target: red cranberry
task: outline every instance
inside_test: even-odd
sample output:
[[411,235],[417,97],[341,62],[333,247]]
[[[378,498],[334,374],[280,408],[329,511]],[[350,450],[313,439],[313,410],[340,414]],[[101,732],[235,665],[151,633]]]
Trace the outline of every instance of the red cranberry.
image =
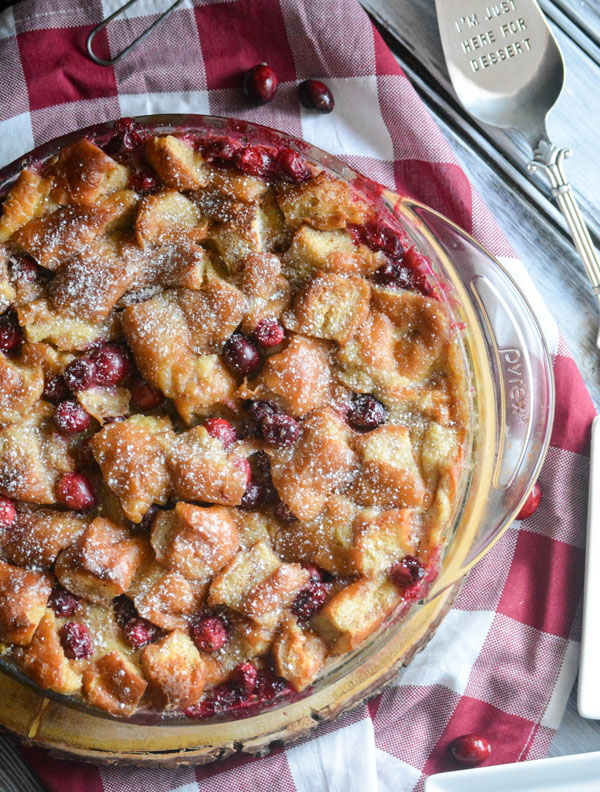
[[22,332],[18,324],[16,316],[13,312],[8,312],[0,316],[0,351],[5,352],[10,352],[20,347],[22,340]]
[[54,415],[54,421],[59,430],[66,434],[75,434],[85,431],[89,426],[91,421],[91,417],[81,405],[75,400],[64,400],[57,408]]
[[388,261],[376,270],[373,275],[373,280],[378,284],[384,286],[406,289],[410,289],[414,286],[411,275],[411,271],[396,261]]
[[276,676],[270,669],[265,669],[258,672],[254,691],[258,698],[262,702],[273,699],[274,697],[290,690],[290,688],[286,680]]
[[240,142],[234,139],[228,138],[219,138],[210,141],[205,148],[205,155],[216,164],[227,165],[233,161],[237,153],[242,146]]
[[30,255],[24,254],[18,254],[11,258],[12,265],[11,269],[11,273],[14,279],[30,283],[36,281],[42,270]]
[[79,608],[79,598],[59,585],[56,585],[52,590],[48,603],[56,615],[60,617],[67,617],[72,615]]
[[146,194],[158,191],[162,187],[159,177],[153,172],[149,170],[139,170],[132,173],[130,177],[130,185],[132,189],[139,193]]
[[143,647],[157,640],[161,633],[160,629],[144,618],[138,617],[127,622],[123,627],[123,632],[127,641],[133,648],[138,649]]
[[267,400],[252,400],[248,405],[248,413],[253,420],[260,424],[263,418],[274,414],[279,413],[279,408],[274,402]]
[[258,104],[264,104],[273,99],[278,87],[278,78],[274,70],[264,63],[260,63],[245,72],[243,79],[243,90],[247,99],[251,102]]
[[248,485],[252,476],[252,471],[250,463],[247,458],[240,458],[234,463],[234,467],[242,469],[246,475],[246,481]]
[[64,373],[65,382],[70,390],[75,393],[89,388],[96,384],[97,380],[97,368],[95,362],[89,358],[79,358],[70,363]]
[[256,666],[250,662],[242,662],[236,666],[233,670],[229,680],[230,684],[240,695],[244,699],[252,694],[256,685],[258,672]]
[[456,738],[449,744],[449,749],[456,760],[462,764],[471,765],[479,764],[486,760],[491,754],[491,744],[485,737],[475,734],[467,734]]
[[151,505],[140,521],[140,523],[135,526],[140,533],[149,533],[152,529],[157,516],[159,511],[158,507],[154,505]]
[[300,183],[309,180],[312,174],[306,163],[298,153],[290,149],[281,149],[277,156],[275,163],[276,171],[280,178],[291,183]]
[[134,150],[143,144],[143,139],[137,130],[137,123],[131,118],[125,118],[119,120],[115,125],[115,129],[119,131],[121,135],[121,146],[122,150],[129,152]]
[[91,483],[84,474],[76,473],[68,473],[61,476],[56,486],[57,497],[60,503],[74,510],[81,510],[92,508],[96,503],[96,497]]
[[280,500],[279,500],[275,506],[275,514],[278,519],[285,523],[290,524],[297,521],[298,518],[293,513],[287,504]]
[[241,499],[240,508],[250,511],[258,508],[264,503],[267,498],[268,493],[266,483],[255,475],[251,475],[245,491]]
[[354,429],[361,431],[370,431],[375,429],[384,423],[386,418],[386,410],[383,404],[369,394],[358,394],[354,396],[347,413],[347,419]]
[[237,433],[235,427],[225,419],[215,417],[207,420],[204,425],[209,434],[219,440],[226,449],[230,447],[237,439]]
[[223,357],[226,364],[232,372],[243,376],[256,372],[260,366],[260,357],[257,349],[249,340],[237,332],[227,340],[224,346],[223,353]]
[[116,622],[122,627],[123,627],[129,622],[137,618],[138,614],[133,602],[127,595],[121,595],[113,600],[113,609]]
[[425,571],[418,559],[410,555],[406,555],[401,561],[393,565],[389,572],[389,576],[393,583],[400,589],[405,590],[417,583],[424,576]]
[[91,637],[87,627],[84,624],[76,622],[68,622],[59,630],[59,635],[65,656],[70,659],[85,659],[90,657],[93,652]]
[[332,93],[326,84],[318,80],[310,79],[300,83],[298,87],[298,92],[300,101],[303,106],[317,111],[324,114],[332,112],[335,106],[335,102]]
[[214,652],[222,648],[228,639],[228,629],[223,619],[218,616],[209,616],[200,619],[192,626],[192,638],[197,648],[202,651],[210,653]]
[[293,613],[303,620],[308,620],[319,611],[324,605],[327,599],[331,589],[331,584],[319,582],[311,580],[307,586],[298,593],[291,607]]
[[242,699],[241,692],[228,684],[222,684],[214,687],[211,692],[212,706],[212,713],[219,713],[224,712],[241,703]]
[[308,564],[306,563],[301,566],[310,573],[312,581],[321,582],[323,579],[323,573],[320,568],[313,564]]
[[162,403],[164,398],[162,392],[148,383],[148,382],[141,378],[137,378],[128,386],[131,394],[131,402],[135,409],[147,411],[155,409]]
[[128,354],[122,346],[115,344],[107,344],[93,352],[92,359],[96,366],[96,383],[103,386],[112,386],[121,382],[127,377],[130,372],[131,366]]
[[43,398],[52,403],[57,404],[69,397],[69,390],[64,379],[61,375],[59,375],[49,379],[45,384],[43,394]]
[[268,317],[261,320],[257,325],[254,331],[253,335],[256,341],[262,346],[266,348],[270,348],[276,346],[282,342],[284,337],[284,328],[275,317]]
[[261,423],[261,434],[263,439],[275,447],[280,448],[287,447],[297,440],[300,433],[300,427],[297,421],[293,417],[283,414],[275,414],[264,417]]
[[527,519],[533,515],[537,509],[539,505],[541,497],[541,490],[537,481],[531,490],[519,512],[516,519],[521,520]]
[[16,518],[16,510],[12,500],[4,496],[0,496],[0,527],[5,527],[13,524]]
[[268,150],[262,146],[246,147],[235,156],[235,165],[243,172],[249,175],[259,177],[266,177],[269,173],[272,162],[272,158]]

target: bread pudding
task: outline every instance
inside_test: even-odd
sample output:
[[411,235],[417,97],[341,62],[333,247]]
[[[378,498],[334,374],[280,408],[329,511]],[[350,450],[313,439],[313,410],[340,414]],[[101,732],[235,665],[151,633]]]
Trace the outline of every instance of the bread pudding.
[[379,208],[355,187],[282,144],[246,144],[241,136],[206,133],[158,134],[125,119],[107,140],[78,139],[48,161],[24,168],[4,197],[0,224],[0,650],[43,689],[80,696],[110,715],[129,717],[142,708],[199,717],[265,703],[307,690],[336,657],[355,649],[394,614],[423,598],[440,565],[459,495],[470,422],[469,389],[457,327],[428,262]]

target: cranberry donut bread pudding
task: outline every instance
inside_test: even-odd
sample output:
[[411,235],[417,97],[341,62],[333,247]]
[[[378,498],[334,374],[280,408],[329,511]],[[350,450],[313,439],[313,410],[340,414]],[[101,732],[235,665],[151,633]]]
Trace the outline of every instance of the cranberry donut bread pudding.
[[457,498],[470,417],[467,380],[455,325],[426,261],[403,236],[384,223],[374,205],[347,184],[283,146],[247,145],[233,137],[156,135],[130,122],[119,122],[116,135],[102,146],[84,138],[62,149],[51,161],[24,169],[4,197],[0,225],[0,650],[42,688],[82,697],[112,715],[131,716],[139,707],[182,712],[193,718],[267,700],[311,686],[330,657],[353,650],[397,609],[421,598],[438,568]]

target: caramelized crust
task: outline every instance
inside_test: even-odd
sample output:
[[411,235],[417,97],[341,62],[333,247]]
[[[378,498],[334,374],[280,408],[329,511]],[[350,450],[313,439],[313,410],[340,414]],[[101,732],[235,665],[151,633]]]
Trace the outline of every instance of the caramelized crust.
[[201,656],[189,637],[181,630],[175,630],[159,641],[144,648],[141,654],[141,665],[145,676],[149,683],[149,694],[156,706],[162,709],[173,709],[186,707],[197,702],[203,693],[206,673]]
[[196,242],[203,240],[206,236],[206,223],[201,221],[201,216],[197,206],[176,190],[168,190],[144,197],[140,202],[135,223],[135,233],[138,244],[143,247],[148,244],[160,244],[179,239],[186,239]]
[[278,195],[281,208],[289,225],[298,228],[302,223],[306,223],[316,229],[323,230],[331,230],[345,228],[348,223],[361,224],[366,222],[374,210],[345,183],[322,172],[313,179],[297,185],[281,187]]
[[82,139],[62,150],[52,170],[53,186],[51,197],[58,204],[66,204],[87,205],[95,203],[101,196],[126,187],[129,179],[129,171],[103,152],[98,146],[86,139]]
[[0,542],[5,558],[11,563],[24,567],[49,570],[53,565],[59,553],[77,540],[85,529],[88,521],[82,516],[76,513],[58,511],[46,508],[36,508],[23,505],[18,509],[15,521],[12,525],[0,527]]
[[136,709],[147,688],[147,682],[133,663],[117,651],[111,651],[87,667],[83,674],[83,693],[90,703],[114,715],[125,717],[130,716]]
[[270,391],[281,399],[286,410],[296,416],[302,416],[324,405],[329,397],[330,373],[326,349],[321,343],[295,334],[285,349],[269,358],[259,379]]
[[273,645],[273,656],[277,674],[288,681],[296,691],[301,691],[310,685],[323,667],[327,653],[326,647],[321,639],[309,631],[302,630],[293,616],[289,615],[282,626],[280,632]]
[[195,581],[189,581],[177,572],[167,572],[162,565],[154,563],[137,577],[129,592],[140,615],[162,629],[169,630],[178,629],[187,630],[189,618],[199,612],[205,599],[208,585]]
[[39,572],[26,570],[0,561],[0,640],[18,645],[25,645],[29,644],[44,613],[51,588],[48,577],[44,574]]
[[395,509],[381,512],[371,509],[367,509],[358,514],[353,524],[352,558],[355,567],[364,577],[374,578],[405,556],[416,552],[415,531],[412,519],[412,509]]
[[30,644],[23,651],[21,658],[22,668],[40,687],[67,694],[77,692],[81,686],[81,675],[74,670],[65,655],[58,636],[56,620],[53,611],[47,608],[36,629]]
[[183,141],[171,135],[160,137],[151,137],[146,144],[146,155],[150,163],[159,176],[161,180],[167,187],[179,190],[189,189],[193,190],[206,185],[208,181],[208,173],[201,156]]
[[32,170],[24,169],[20,174],[15,183],[9,191],[2,205],[2,213],[0,217],[0,244],[8,239],[19,229],[29,221],[39,216],[46,209],[51,180],[43,179]]

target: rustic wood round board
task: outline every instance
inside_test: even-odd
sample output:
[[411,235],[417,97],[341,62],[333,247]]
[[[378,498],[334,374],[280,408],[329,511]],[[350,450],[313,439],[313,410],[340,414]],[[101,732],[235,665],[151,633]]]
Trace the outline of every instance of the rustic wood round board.
[[0,724],[28,744],[45,748],[62,757],[104,763],[131,763],[141,765],[203,764],[240,752],[263,756],[272,748],[305,736],[323,720],[331,720],[376,694],[394,677],[401,665],[408,665],[416,653],[425,647],[457,596],[461,583],[456,583],[413,615],[404,627],[355,670],[323,689],[304,699],[265,713],[235,721],[214,724],[190,721],[174,724],[145,725],[99,716],[49,698],[6,674],[0,672]]

